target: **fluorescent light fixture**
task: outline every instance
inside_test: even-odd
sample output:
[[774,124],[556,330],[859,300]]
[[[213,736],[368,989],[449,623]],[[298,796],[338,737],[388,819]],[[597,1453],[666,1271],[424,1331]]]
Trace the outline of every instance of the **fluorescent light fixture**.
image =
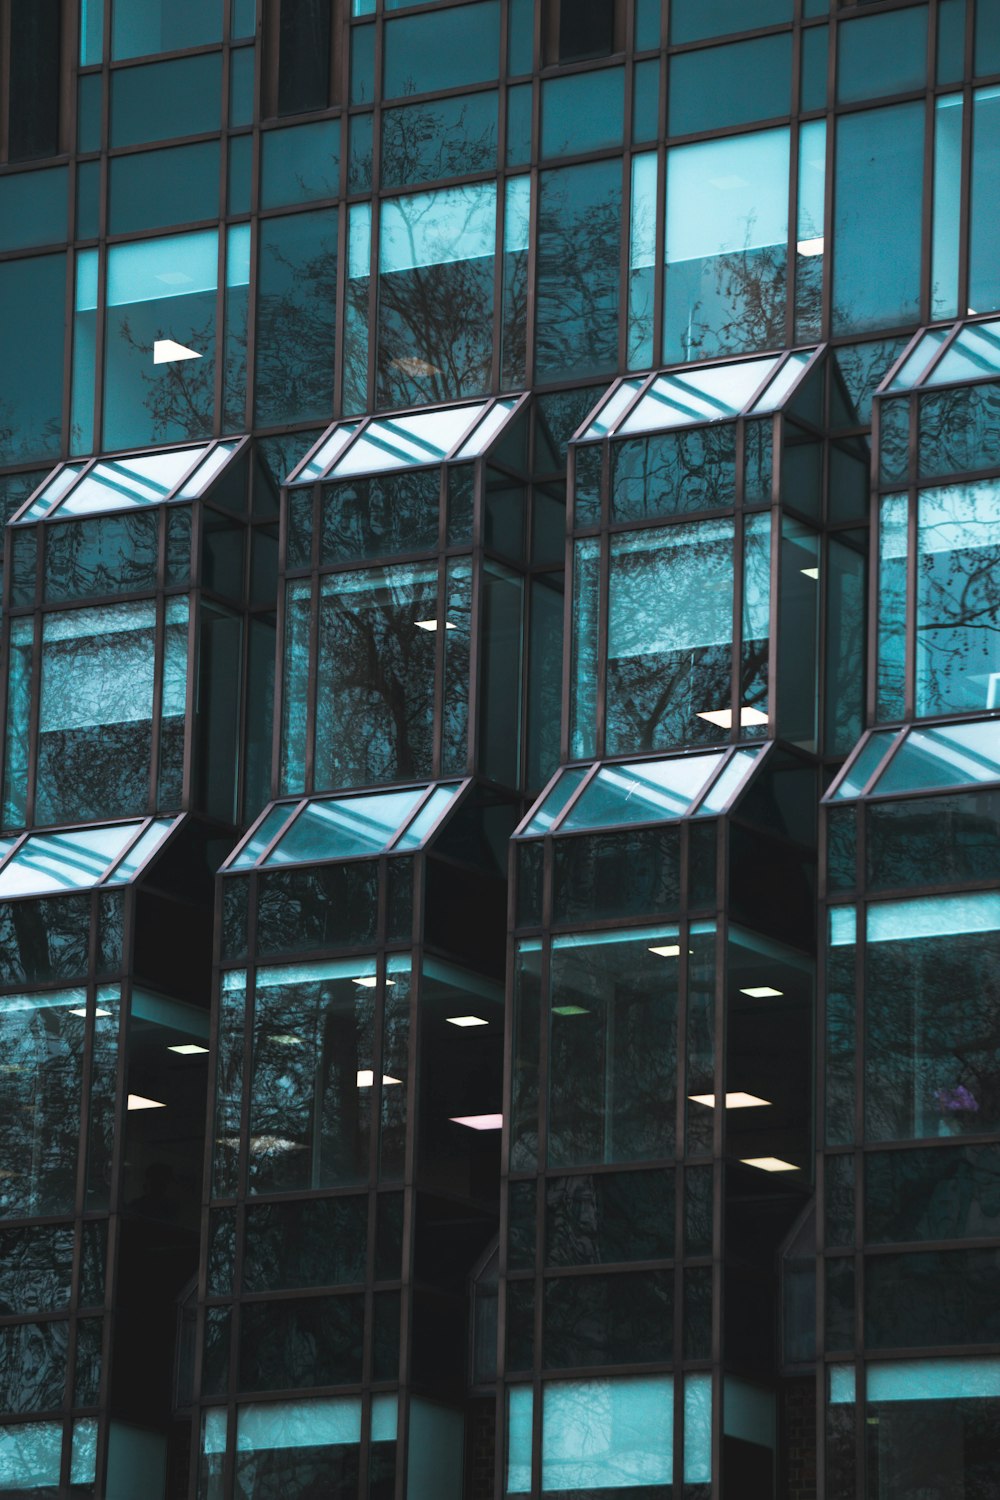
[[[717,727],[729,730],[732,726],[732,709],[720,709],[709,711],[702,711],[697,713],[697,717],[711,723]],[[748,706],[743,706],[740,710],[740,726],[767,724],[767,715],[758,709]]]
[[[438,628],[438,623],[436,619],[414,621],[416,627],[429,632],[436,632]],[[446,620],[444,623],[445,630],[453,630],[457,627],[451,622]]]
[[[374,1075],[373,1070],[357,1070],[357,1088],[364,1088],[372,1087],[374,1083]],[[382,1086],[400,1085],[402,1080],[387,1075],[382,1075]]]
[[588,1014],[591,1012],[586,1008],[575,1005],[553,1006],[553,1013],[560,1016],[575,1016]]
[[[377,976],[373,975],[354,977],[353,982],[360,987],[375,989],[378,984]],[[388,979],[384,981],[387,986],[391,986],[395,985],[396,981]]]
[[207,1054],[209,1049],[203,1046],[196,1044],[181,1044],[168,1047],[171,1052],[184,1056],[203,1054]]
[[819,579],[819,567],[808,567],[800,569],[801,574],[811,579],[815,580]]
[[782,997],[784,992],[769,985],[741,988],[740,993],[754,999],[773,998]]
[[461,1117],[449,1117],[451,1123],[456,1123],[477,1131],[490,1131],[502,1129],[503,1119],[502,1113],[486,1114]]
[[154,340],[153,351],[153,364],[161,364],[203,358],[202,354],[187,347],[171,339]]
[[[95,1018],[112,1018],[113,1012],[104,1009],[98,1008],[94,1012]],[[84,1007],[72,1008],[68,1013],[78,1017],[85,1018],[87,1014],[87,1010],[85,1006]]]
[[799,255],[806,257],[821,256],[824,252],[824,237],[820,236],[797,241],[797,251]]
[[489,1024],[487,1020],[476,1016],[469,1015],[467,1016],[459,1016],[446,1018],[449,1024],[462,1028],[485,1026]]
[[163,1102],[154,1100],[140,1095],[129,1093],[127,1097],[127,1111],[135,1111],[151,1109],[157,1109],[166,1107]]
[[653,946],[647,950],[652,954],[666,958],[673,957],[678,957],[680,954],[680,948],[679,944],[667,944],[669,945]]
[[772,1156],[767,1156],[759,1158],[740,1159],[741,1163],[769,1173],[796,1171],[800,1170],[796,1165]]
[[[760,1097],[741,1091],[727,1092],[724,1098],[724,1108],[729,1109],[739,1109],[770,1106],[771,1102]],[[713,1109],[716,1105],[716,1096],[712,1094],[688,1096],[692,1101]]]

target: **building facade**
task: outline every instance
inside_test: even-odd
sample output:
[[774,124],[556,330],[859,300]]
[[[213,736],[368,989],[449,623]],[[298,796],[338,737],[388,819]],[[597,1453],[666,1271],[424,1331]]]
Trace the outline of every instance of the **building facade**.
[[0,808],[0,1495],[182,1500],[994,1500],[1000,1477],[1000,3],[981,0],[0,0]]

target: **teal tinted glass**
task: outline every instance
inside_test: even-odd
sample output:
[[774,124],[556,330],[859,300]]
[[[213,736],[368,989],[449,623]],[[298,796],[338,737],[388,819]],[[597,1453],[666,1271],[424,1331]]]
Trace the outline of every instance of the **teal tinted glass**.
[[660,66],[658,60],[650,60],[636,64],[634,72],[632,135],[635,143],[651,142],[657,138],[659,123],[659,96]]
[[635,19],[635,45],[637,50],[650,50],[659,48],[661,37],[661,17],[662,9],[660,0],[636,0]]
[[57,244],[66,240],[68,205],[68,173],[65,167],[14,174],[0,178],[0,250],[13,250],[47,244]]
[[786,114],[790,106],[792,46],[791,33],[676,55],[671,59],[669,79],[669,133],[675,135],[720,129]]
[[229,124],[232,129],[251,124],[253,117],[253,104],[255,52],[253,48],[242,48],[232,52],[230,60]]
[[1000,481],[992,480],[923,491],[919,494],[916,623],[916,707],[919,716],[996,708],[1000,699],[1000,619],[993,583],[1000,565]]
[[113,233],[128,233],[218,217],[219,177],[219,143],[214,141],[149,153],[141,153],[113,158],[110,163],[109,230]]
[[439,178],[495,169],[497,155],[498,108],[496,91],[488,91],[387,110],[382,117],[382,147],[381,178],[383,187],[405,186]]
[[261,224],[257,284],[257,339],[255,401],[255,419],[259,426],[310,420],[330,420],[333,397],[337,260],[337,210],[324,209],[315,212],[265,220]]
[[523,84],[509,90],[507,106],[507,138],[506,159],[508,165],[523,165],[529,162],[531,157],[532,132],[533,92],[531,84]]
[[79,239],[97,238],[100,226],[100,193],[101,167],[99,162],[84,162],[77,167],[76,236]]
[[227,190],[228,212],[233,215],[250,213],[251,203],[252,155],[253,140],[250,135],[233,136],[229,142],[229,168]]
[[944,85],[961,81],[964,74],[966,0],[940,0],[938,11],[937,82]]
[[419,848],[453,800],[458,790],[456,785],[436,788],[407,827],[394,846],[393,852],[403,852]]
[[563,771],[549,793],[540,804],[523,832],[524,836],[538,836],[548,831],[575,792],[586,775],[588,767],[572,767]]
[[223,0],[112,0],[112,58],[117,60],[198,47],[220,42],[222,38]]
[[560,832],[581,828],[592,828],[673,819],[686,814],[717,770],[723,758],[721,752],[707,755],[679,757],[664,761],[602,767],[581,795],[560,826]]
[[212,132],[220,128],[222,69],[222,54],[214,53],[114,71],[111,80],[111,145],[124,146],[174,137]]
[[911,730],[884,772],[877,779],[874,790],[880,795],[921,790],[927,788],[972,785],[1000,780],[1000,719]]
[[624,68],[618,67],[552,79],[542,84],[541,147],[543,158],[582,154],[588,151],[621,144],[624,130]]
[[388,21],[384,29],[384,57],[383,84],[385,98],[398,98],[410,93],[429,92],[495,80],[499,71],[500,14],[498,0],[482,0],[477,4]]
[[106,880],[106,885],[115,885],[128,883],[153,855],[174,825],[175,819],[156,819],[143,834],[139,837],[115,866]]
[[77,145],[79,153],[99,150],[101,142],[102,89],[100,74],[80,75],[78,82],[78,130]]
[[231,35],[234,39],[254,36],[256,27],[256,0],[231,0]]
[[995,374],[1000,368],[1000,322],[991,322],[967,326],[960,331],[942,358],[921,384],[931,387],[950,384]]
[[253,865],[278,833],[279,829],[287,823],[296,809],[297,804],[284,803],[274,806],[266,814],[258,826],[248,837],[230,866],[231,870],[245,869]]
[[[922,208],[924,191],[923,146],[925,112],[922,103],[909,103],[842,117],[837,123],[834,246],[833,318],[836,329],[859,329],[896,324],[919,316]],[[872,213],[872,204],[880,206],[877,214]]]
[[412,811],[422,794],[420,789],[401,792],[390,792],[360,797],[311,801],[289,827],[265,862],[268,867],[279,865],[375,853],[383,849],[402,822]]
[[898,737],[900,731],[880,730],[873,733],[849,763],[842,780],[833,796],[833,800],[853,799],[859,795]]
[[826,25],[803,31],[801,37],[800,106],[803,111],[819,110],[826,106],[827,94],[828,29]]
[[320,199],[328,199],[337,197],[339,182],[340,120],[324,120],[315,123],[265,132],[261,138],[261,170],[260,207],[267,208]]
[[925,4],[887,13],[846,21],[838,27],[838,60],[837,93],[838,102],[850,102],[906,92],[924,87],[926,73],[928,8]]
[[994,86],[974,92],[973,97],[973,153],[971,195],[968,302],[970,309],[984,310],[1000,306],[1000,271],[998,267],[998,219],[994,210],[1000,186],[1000,90]]
[[111,864],[134,838],[141,824],[132,823],[77,831],[30,835],[0,871],[0,897],[31,894],[42,894],[88,888],[99,882]]
[[509,0],[508,72],[512,77],[530,73],[532,69],[534,48],[534,0]]
[[64,355],[64,325],[66,294],[66,256],[62,253],[0,264],[0,305],[3,309],[2,339],[7,350],[31,350],[30,361],[9,356],[0,361],[0,404],[5,462],[33,461],[56,455],[60,443],[62,366]]
[[700,40],[753,28],[790,23],[793,17],[794,0],[754,0],[751,17],[745,0],[672,0],[670,23],[670,39],[673,44]]
[[[373,115],[369,113],[350,116],[349,125],[348,192],[355,193],[369,191],[372,185]],[[352,278],[356,275],[352,269]]]
[[974,52],[974,71],[977,76],[994,74],[1000,70],[1000,10],[988,0],[978,0],[976,6]]

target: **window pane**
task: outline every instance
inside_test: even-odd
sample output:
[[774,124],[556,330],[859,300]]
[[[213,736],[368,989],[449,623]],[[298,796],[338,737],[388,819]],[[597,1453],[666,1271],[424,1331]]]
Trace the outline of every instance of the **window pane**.
[[222,0],[114,0],[112,15],[112,57],[116,60],[207,45],[222,40]]
[[570,167],[540,175],[538,243],[536,379],[542,380],[568,379],[610,371],[616,363],[618,338],[619,274],[621,238],[621,163],[612,161]]
[[991,708],[1000,705],[1000,597],[996,588],[1000,565],[1000,485],[994,481],[921,492],[918,509],[917,656],[917,714],[925,715],[956,710]]
[[547,1383],[543,1389],[542,1489],[561,1493],[671,1484],[673,1469],[673,1383],[670,1376]]
[[32,461],[56,456],[59,452],[62,402],[59,392],[63,379],[66,257],[62,254],[0,264],[0,305],[5,310],[0,335],[0,434],[5,462]]
[[333,406],[337,249],[337,210],[323,211],[267,220],[261,224],[257,292],[255,421],[264,426],[300,421],[329,419]]
[[0,1075],[0,1142],[7,1171],[0,1187],[0,1216],[7,1218],[72,1213],[75,1197],[87,995],[84,989],[6,996],[0,1000],[0,1045],[9,1065]]
[[676,135],[726,128],[786,114],[790,104],[792,45],[790,33],[683,54],[671,59],[669,90],[669,134]]
[[[385,27],[384,97],[393,98],[419,92],[430,92],[495,80],[499,71],[499,0],[484,0],[484,3],[388,22]],[[413,59],[419,59],[419,67],[415,69]]]

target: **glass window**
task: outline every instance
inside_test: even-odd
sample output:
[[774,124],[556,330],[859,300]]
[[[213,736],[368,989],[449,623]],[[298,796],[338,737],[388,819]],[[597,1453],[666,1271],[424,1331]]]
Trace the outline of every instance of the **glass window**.
[[424,794],[423,788],[399,792],[388,792],[367,796],[309,801],[293,821],[264,862],[267,867],[375,853],[382,851]]
[[992,892],[874,904],[869,908],[866,971],[866,1137],[871,1140],[972,1135],[994,1131],[1000,1118],[1000,1097],[996,1085],[996,978],[1000,956],[1000,898]]
[[[209,53],[181,59],[116,70],[111,74],[111,145],[115,147],[218,131],[221,117],[222,53]],[[173,6],[174,0],[164,0],[164,7]],[[145,0],[136,0],[136,5],[144,5]]]
[[790,106],[792,47],[791,33],[676,55],[671,59],[669,79],[669,134],[678,135],[732,127],[786,114]]
[[918,5],[894,12],[847,21],[838,26],[838,72],[837,99],[842,103],[923,89],[926,78],[927,28],[928,6]]
[[[104,447],[111,450],[211,435],[214,406],[215,322],[218,273],[218,236],[209,230],[111,247],[108,252],[105,377]],[[78,284],[78,315],[96,305],[96,285]]]
[[279,0],[278,33],[278,83],[277,114],[284,115],[326,108],[329,102],[332,11],[326,0]]
[[998,240],[996,217],[990,210],[1000,192],[1000,88],[994,87],[977,91],[973,96],[973,149],[970,218],[969,269],[969,311],[990,309],[1000,304],[1000,275],[997,270]]
[[719,739],[732,726],[733,524],[726,521],[685,524],[612,536],[608,614],[606,754],[620,754]]
[[906,495],[892,495],[881,498],[879,512],[878,658],[876,678],[877,716],[882,721],[902,718],[904,709],[905,663],[906,580],[908,545],[908,501]]
[[400,407],[453,400],[487,390],[491,382],[494,278],[496,246],[496,186],[492,183],[454,188],[382,201],[379,265],[377,380],[379,405]]
[[60,445],[62,372],[64,356],[66,293],[66,256],[62,254],[0,263],[0,304],[3,308],[0,341],[0,441],[5,463],[38,460],[58,455]]
[[18,173],[0,179],[0,250],[13,250],[41,245],[65,243],[67,235],[68,191],[67,168],[61,167],[47,170]]
[[1000,482],[990,482],[922,491],[918,503],[917,662],[916,708],[919,715],[1000,707],[1000,599],[996,590],[1000,564]]
[[673,1380],[669,1375],[546,1383],[543,1389],[542,1490],[562,1493],[671,1485],[673,1474]]
[[113,158],[110,164],[110,194],[109,227],[111,233],[127,233],[218,217],[219,183],[219,142],[207,142],[153,153],[139,153]]
[[708,783],[718,773],[723,757],[722,752],[708,755],[676,757],[665,761],[603,767],[590,782],[560,826],[560,832],[581,828],[623,825],[681,817],[692,808]]
[[222,0],[114,0],[112,12],[112,58],[117,60],[208,45],[222,41]]
[[498,98],[496,91],[487,91],[386,110],[382,116],[381,181],[383,188],[403,187],[437,179],[495,170],[497,162]]
[[541,116],[541,150],[543,158],[583,154],[590,151],[622,144],[624,129],[624,68],[616,67],[547,80],[542,85]]
[[496,79],[499,72],[500,17],[498,0],[482,0],[477,4],[386,22],[384,33],[384,98],[395,98],[414,93],[433,92]]
[[340,120],[324,120],[310,124],[263,132],[261,138],[261,172],[260,207],[270,208],[317,199],[328,199],[337,197],[339,182]]
[[[737,351],[780,347],[785,341],[785,279],[788,231],[789,130],[781,129],[675,148],[668,153],[667,178],[664,358],[671,362]],[[696,216],[690,212],[693,201],[702,207]]]
[[268,426],[300,421],[329,419],[333,406],[337,253],[337,211],[333,209],[264,220],[261,224],[257,284],[255,423]]
[[620,263],[622,223],[622,169],[619,161],[602,161],[541,173],[538,216],[535,377],[542,381],[582,377],[612,370],[617,362]]
[[[361,958],[258,970],[255,995],[249,1148],[249,1184],[253,1194],[362,1183],[368,1181],[371,1133],[382,1123],[398,1128],[399,1108],[405,1109],[409,961],[395,958],[385,979],[378,976],[374,959]],[[384,1005],[386,1013],[386,1037],[378,1037],[377,1018]],[[376,1053],[383,1069],[376,1084]]]
[[[0,1427],[0,1490],[5,1491],[41,1489],[48,1486],[55,1488],[60,1484],[63,1425],[61,1421],[40,1423],[25,1423]],[[93,1468],[87,1476],[85,1466],[81,1465],[84,1469],[84,1483],[93,1478]],[[94,1423],[94,1439],[96,1445],[96,1423]],[[82,1427],[84,1423],[76,1423],[76,1429]]]
[[932,1480],[941,1492],[971,1493],[994,1482],[996,1453],[1000,1438],[1000,1369],[995,1358],[915,1360],[897,1363],[871,1363],[867,1370],[868,1405],[865,1429],[868,1473],[878,1472],[884,1500],[904,1500]]
[[549,1110],[548,1161],[554,1167],[665,1158],[673,1153],[677,1049],[677,1017],[679,974],[677,928],[640,930],[553,938],[550,979]]
[[841,117],[837,122],[834,239],[833,321],[835,332],[870,328],[915,320],[919,315],[924,157],[925,113],[923,103],[908,103]]
[[923,790],[927,788],[969,785],[1000,780],[1000,721],[990,720],[979,723],[957,724],[924,729],[912,729],[891,762],[878,778],[873,789],[880,795]]
[[[745,0],[672,0],[670,42],[674,44],[694,41],[747,29],[749,20]],[[752,21],[754,28],[790,23],[793,17],[793,0],[755,0]]]

